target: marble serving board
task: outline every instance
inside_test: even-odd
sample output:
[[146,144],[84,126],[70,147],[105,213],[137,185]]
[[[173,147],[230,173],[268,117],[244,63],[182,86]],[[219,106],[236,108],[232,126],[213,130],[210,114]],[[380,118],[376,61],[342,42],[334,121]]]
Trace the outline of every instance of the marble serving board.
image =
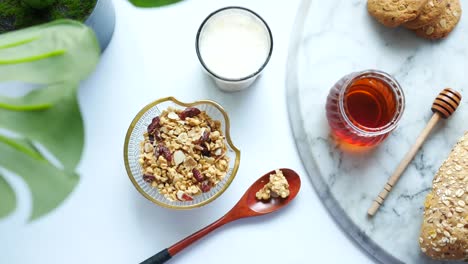
[[[448,120],[443,120],[433,132],[375,217],[369,219],[366,213],[374,198],[381,190],[389,177],[432,115],[430,108],[435,97],[444,87],[452,87],[468,98],[468,17],[463,17],[455,31],[445,41],[433,42],[422,39],[405,29],[387,29],[376,22],[368,15],[365,0],[303,0],[297,16],[289,54],[287,70],[287,98],[290,117],[299,153],[315,188],[324,204],[340,226],[364,249],[378,261],[384,263],[445,263],[430,260],[421,253],[418,244],[419,231],[422,220],[424,199],[431,187],[432,178],[453,146],[468,128],[468,106],[464,98],[458,111]],[[359,151],[343,148],[331,138],[325,114],[325,103],[329,90],[337,80],[348,73],[367,69],[382,70],[394,76],[402,85],[406,99],[406,108],[399,126],[384,143],[370,151]],[[468,7],[468,1],[463,0],[462,5]]]

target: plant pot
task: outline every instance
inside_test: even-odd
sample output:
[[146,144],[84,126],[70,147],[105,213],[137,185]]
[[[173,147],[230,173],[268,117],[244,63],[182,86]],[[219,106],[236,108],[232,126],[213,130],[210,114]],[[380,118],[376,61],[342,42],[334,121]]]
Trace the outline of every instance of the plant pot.
[[98,0],[95,7],[88,18],[85,21],[86,25],[90,26],[95,32],[102,50],[105,50],[112,38],[115,26],[115,12],[112,0]]
[[[21,0],[12,0],[4,1],[0,0],[0,34],[44,23],[63,18],[68,18],[78,20],[85,23],[95,31],[102,50],[106,48],[112,37],[115,24],[115,13],[112,0],[62,0],[52,1],[52,5],[45,5],[41,8],[34,5],[27,4]],[[32,3],[39,3],[39,7],[42,0],[37,0],[37,2],[32,1]]]

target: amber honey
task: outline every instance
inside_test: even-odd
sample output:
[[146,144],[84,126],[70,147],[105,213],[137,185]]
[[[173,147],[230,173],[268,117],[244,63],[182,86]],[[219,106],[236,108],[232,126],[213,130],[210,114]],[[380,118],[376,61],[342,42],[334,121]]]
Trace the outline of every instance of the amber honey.
[[400,118],[404,108],[404,97],[401,88],[396,80],[386,73],[371,70],[348,75],[342,78],[331,90],[327,100],[327,104],[326,108],[328,121],[330,125],[333,134],[337,140],[354,145],[371,147],[376,145],[383,141],[395,128]]

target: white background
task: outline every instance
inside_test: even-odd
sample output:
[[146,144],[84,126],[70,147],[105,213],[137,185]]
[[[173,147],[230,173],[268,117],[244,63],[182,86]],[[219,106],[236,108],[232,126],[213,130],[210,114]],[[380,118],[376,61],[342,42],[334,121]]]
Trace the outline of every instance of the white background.
[[[113,40],[104,54],[96,71],[81,87],[79,96],[86,127],[86,143],[84,155],[79,169],[81,180],[76,189],[60,207],[48,215],[32,223],[26,221],[30,208],[30,196],[20,195],[18,209],[12,216],[0,220],[0,263],[137,263],[203,227],[220,217],[232,207],[250,185],[263,174],[278,167],[288,167],[296,170],[301,175],[303,184],[296,201],[279,213],[254,219],[245,219],[222,228],[175,257],[171,263],[289,263],[372,263],[369,259],[340,231],[319,201],[304,171],[295,147],[288,120],[285,96],[285,69],[288,46],[293,23],[299,4],[299,0],[278,1],[264,0],[188,0],[172,6],[158,9],[137,9],[124,0],[116,0],[117,23]],[[123,166],[123,141],[128,126],[135,114],[147,103],[164,96],[173,96],[187,102],[202,99],[212,99],[222,104],[230,114],[233,140],[242,152],[241,165],[237,176],[228,190],[219,198],[205,207],[188,211],[174,211],[158,207],[141,196],[130,183]],[[202,20],[213,10],[229,5],[241,5],[258,12],[269,24],[274,36],[273,56],[264,74],[249,90],[232,94],[220,92],[201,69],[195,53],[194,41],[196,32]],[[15,187],[23,190],[21,194],[26,193],[24,184],[18,181]]]

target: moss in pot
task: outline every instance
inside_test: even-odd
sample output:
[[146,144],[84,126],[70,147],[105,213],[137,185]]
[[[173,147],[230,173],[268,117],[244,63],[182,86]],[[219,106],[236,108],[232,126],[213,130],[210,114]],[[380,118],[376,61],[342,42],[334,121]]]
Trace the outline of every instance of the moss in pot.
[[61,18],[68,18],[84,22],[91,13],[96,5],[97,0],[0,0],[0,34],[6,32],[31,26],[55,20]]

